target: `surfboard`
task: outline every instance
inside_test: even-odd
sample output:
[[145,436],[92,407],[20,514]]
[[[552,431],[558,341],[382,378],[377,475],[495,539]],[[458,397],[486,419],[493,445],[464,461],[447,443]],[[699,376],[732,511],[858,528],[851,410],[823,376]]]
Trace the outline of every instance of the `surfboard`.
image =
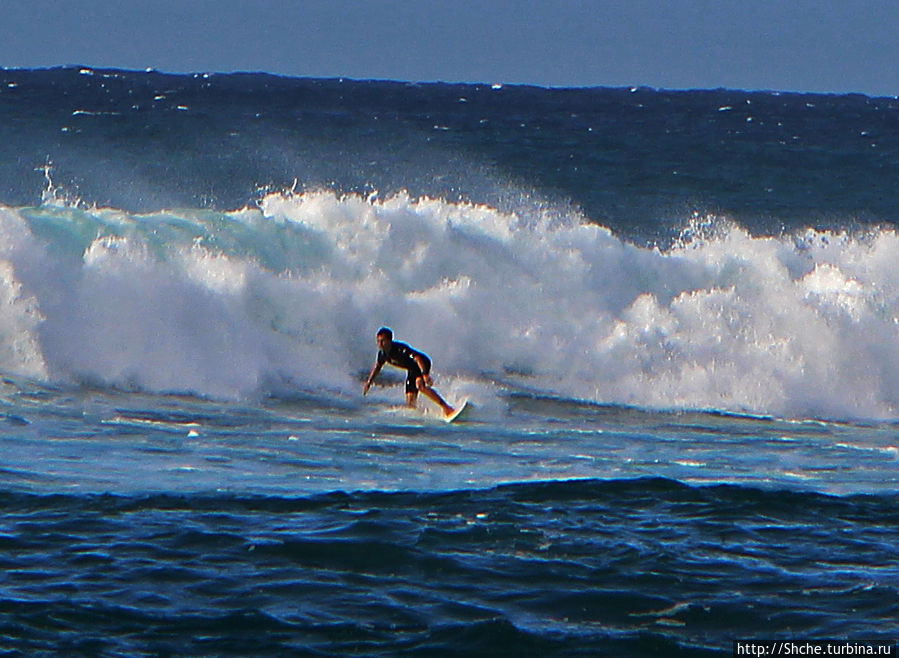
[[452,414],[451,414],[443,419],[448,423],[451,423],[459,419],[468,406],[468,400],[463,400],[455,409]]

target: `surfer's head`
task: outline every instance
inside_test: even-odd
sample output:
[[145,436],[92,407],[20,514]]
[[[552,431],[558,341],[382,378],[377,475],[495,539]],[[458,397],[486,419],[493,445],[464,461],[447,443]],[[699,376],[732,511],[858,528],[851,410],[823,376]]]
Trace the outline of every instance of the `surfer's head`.
[[393,334],[392,330],[386,327],[382,327],[377,333],[377,343],[380,350],[387,351],[392,344]]

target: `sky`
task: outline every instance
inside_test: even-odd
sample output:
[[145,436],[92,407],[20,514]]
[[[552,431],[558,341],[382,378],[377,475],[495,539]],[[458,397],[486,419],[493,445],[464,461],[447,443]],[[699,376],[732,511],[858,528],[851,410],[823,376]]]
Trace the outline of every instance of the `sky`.
[[69,65],[177,72],[263,71],[288,76],[521,84],[548,86],[644,86],[672,89],[716,88],[847,93],[889,96],[899,95],[899,0],[63,0],[0,0],[0,68],[35,68]]

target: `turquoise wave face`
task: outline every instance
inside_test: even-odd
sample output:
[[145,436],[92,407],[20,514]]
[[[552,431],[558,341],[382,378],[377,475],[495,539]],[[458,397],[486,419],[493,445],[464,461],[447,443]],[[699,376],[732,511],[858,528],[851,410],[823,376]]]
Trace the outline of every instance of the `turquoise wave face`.
[[359,377],[374,359],[374,331],[383,324],[431,355],[450,392],[470,387],[520,386],[569,398],[653,408],[715,409],[796,417],[896,418],[899,345],[896,336],[899,276],[892,262],[898,236],[889,228],[858,235],[810,230],[781,238],[757,237],[724,220],[697,221],[671,249],[643,247],[626,241],[571,210],[567,215],[536,205],[528,211],[505,212],[489,206],[399,195],[383,199],[321,192],[264,195],[254,207],[232,212],[181,210],[138,215],[115,209],[89,209],[60,205],[0,210],[2,236],[4,371],[44,379],[231,398],[259,395],[285,382],[300,389],[359,395]]

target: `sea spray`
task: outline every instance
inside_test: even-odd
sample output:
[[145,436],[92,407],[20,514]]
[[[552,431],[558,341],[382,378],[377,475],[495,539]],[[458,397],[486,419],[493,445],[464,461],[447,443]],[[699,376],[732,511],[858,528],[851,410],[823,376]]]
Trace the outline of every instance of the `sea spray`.
[[10,346],[4,353],[4,370],[62,381],[84,381],[111,386],[229,398],[251,397],[285,386],[358,396],[357,374],[373,359],[373,329],[383,324],[431,354],[448,387],[454,378],[481,381],[499,389],[505,382],[590,401],[664,408],[714,409],[796,416],[891,418],[896,417],[899,326],[896,315],[899,274],[889,255],[899,246],[895,231],[885,228],[864,235],[810,231],[779,237],[758,237],[721,219],[666,249],[632,244],[574,212],[563,219],[541,207],[505,213],[485,205],[397,195],[381,199],[321,191],[268,194],[255,207],[232,212],[185,210],[136,215],[119,210],[60,207],[4,208],[0,216],[9,300],[3,309]]

